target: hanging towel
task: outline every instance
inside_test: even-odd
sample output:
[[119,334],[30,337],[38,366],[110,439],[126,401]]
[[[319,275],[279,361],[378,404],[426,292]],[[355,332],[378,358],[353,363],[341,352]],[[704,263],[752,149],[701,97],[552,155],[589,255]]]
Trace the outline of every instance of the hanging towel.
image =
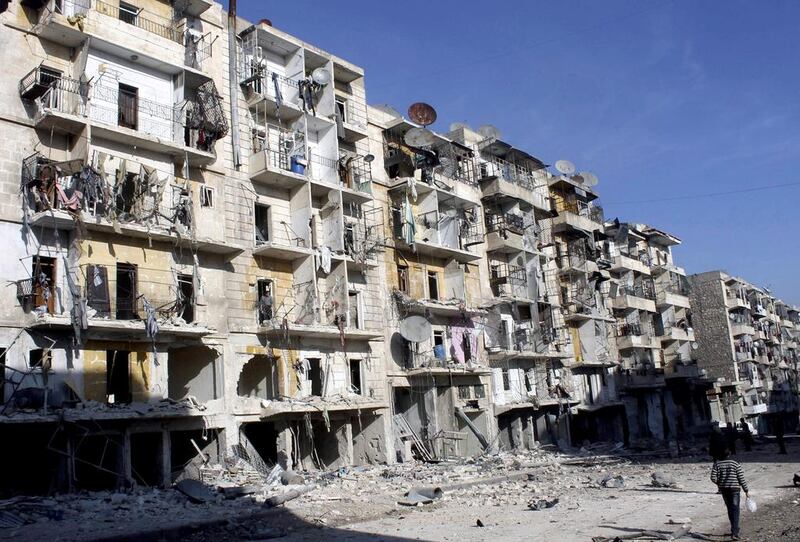
[[323,270],[324,273],[330,273],[331,265],[331,249],[327,246],[323,246],[318,249],[318,268]]
[[413,246],[415,242],[416,227],[415,224],[412,207],[408,199],[408,194],[406,194],[404,204],[405,210],[404,214],[405,230],[404,228],[405,241],[408,245]]

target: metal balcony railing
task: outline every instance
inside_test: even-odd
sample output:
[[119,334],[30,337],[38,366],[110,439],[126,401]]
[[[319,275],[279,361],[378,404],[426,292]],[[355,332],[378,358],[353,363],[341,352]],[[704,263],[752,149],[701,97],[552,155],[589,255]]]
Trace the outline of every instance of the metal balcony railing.
[[433,176],[431,180],[447,182],[448,180],[457,181],[475,187],[478,183],[475,162],[473,158],[469,156],[454,156],[452,157],[444,157],[439,164],[432,169]]
[[210,34],[199,36],[194,35],[187,31],[184,38],[185,54],[184,65],[188,67],[200,70],[204,68],[205,61],[212,57],[213,49],[213,43]]
[[297,80],[286,77],[275,72],[271,72],[260,66],[256,65],[250,67],[248,76],[241,83],[249,88],[256,94],[276,102],[279,101],[294,104],[298,100],[299,94],[299,85]]
[[566,212],[582,216],[601,225],[604,221],[604,213],[603,208],[594,202],[587,202],[573,198],[556,198],[555,209],[557,213]]
[[119,20],[180,44],[183,44],[183,34],[176,26],[174,21],[151,14],[147,13],[142,10],[131,10],[119,5],[110,4],[101,0],[92,0],[94,3],[94,8],[97,12]]
[[360,192],[371,193],[372,172],[370,163],[365,161],[363,156],[344,158],[339,158],[338,169],[340,182],[346,187]]
[[346,102],[345,118],[343,120],[346,124],[366,129],[367,123],[367,115],[366,104],[362,100],[348,99]]
[[480,179],[500,178],[506,181],[520,186],[529,190],[543,189],[547,182],[538,178],[534,170],[518,164],[516,164],[494,156],[484,156],[485,161],[480,163],[478,170]]
[[620,285],[620,294],[627,295],[650,300],[656,300],[654,285],[650,282],[642,282],[634,285],[626,284]]
[[618,337],[639,336],[643,336],[643,331],[641,323],[630,323],[624,322],[616,325],[616,336]]
[[485,210],[485,220],[487,232],[496,232],[503,236],[508,232],[520,235],[524,235],[525,225],[525,217],[511,213],[502,213],[492,210]]
[[527,276],[525,268],[510,264],[497,264],[495,265],[490,265],[490,281],[493,286],[508,284],[512,286],[524,286],[527,282]]

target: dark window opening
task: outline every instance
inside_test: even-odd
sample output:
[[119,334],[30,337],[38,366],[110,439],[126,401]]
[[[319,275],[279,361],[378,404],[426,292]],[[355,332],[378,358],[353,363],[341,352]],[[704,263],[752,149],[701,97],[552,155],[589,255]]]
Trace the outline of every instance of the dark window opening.
[[531,372],[527,372],[525,375],[525,380],[524,378],[526,391],[529,393],[533,391],[532,378]]
[[481,399],[486,397],[486,394],[484,385],[479,384],[473,386],[474,397],[477,399]]
[[212,208],[214,207],[214,191],[212,187],[202,186],[200,193],[200,201],[201,207]]
[[349,360],[350,382],[352,391],[359,395],[363,395],[362,373],[361,370],[361,360]]
[[361,320],[361,315],[359,309],[360,296],[358,292],[352,291],[348,293],[349,326],[358,329],[362,329]]
[[267,243],[271,241],[270,232],[270,207],[266,205],[255,204],[255,231],[256,245]]
[[520,320],[526,321],[530,321],[532,319],[530,306],[522,304],[518,306],[519,316]]
[[511,389],[510,386],[510,379],[508,370],[503,370],[502,372],[503,388],[504,391],[508,391]]
[[184,275],[182,274],[177,276],[178,282],[179,305],[180,311],[178,315],[187,323],[192,323],[195,319],[195,297],[193,275]]
[[52,315],[55,311],[56,258],[39,256],[34,256],[32,263],[32,271],[34,302],[34,307],[46,307],[47,312]]
[[[118,125],[124,127],[136,130],[138,126],[138,88],[120,83],[118,89]],[[123,13],[121,8],[120,13]]]
[[322,396],[322,377],[321,360],[318,358],[308,359],[309,365],[309,369],[307,377],[311,384],[311,395],[316,396]]
[[138,313],[136,309],[137,297],[137,267],[132,264],[118,263],[116,274],[116,318],[119,320],[133,320],[138,318]]
[[86,269],[86,290],[88,306],[97,311],[98,317],[109,317],[111,313],[110,303],[108,273],[106,267],[89,264]]
[[471,399],[471,387],[468,385],[458,385],[458,398],[464,400]]
[[439,300],[439,287],[438,274],[433,271],[428,271],[427,275],[428,279],[428,283],[429,299],[435,300]]
[[50,369],[52,358],[52,351],[43,349],[36,349],[29,351],[29,368],[35,368]]
[[109,403],[130,403],[132,399],[130,376],[130,351],[107,350],[107,383],[106,392]]
[[444,332],[440,330],[434,330],[433,333],[433,348],[434,356],[438,359],[442,360],[446,359],[446,351],[444,337]]
[[[5,404],[5,365],[0,368],[0,404]],[[7,348],[0,348],[0,363],[5,364],[7,363],[6,358]]]
[[131,213],[135,202],[137,198],[137,186],[139,183],[138,175],[135,173],[127,173],[121,183],[121,185],[118,189],[115,201],[116,210],[119,215],[126,215]]
[[410,294],[409,285],[409,270],[407,266],[398,266],[397,268],[398,290],[406,294]]
[[401,208],[397,207],[392,207],[391,212],[393,236],[396,239],[404,240],[403,229],[404,225],[403,214]]
[[347,123],[348,121],[347,117],[347,113],[346,100],[337,97],[335,103],[336,107],[336,111],[339,117],[341,118],[342,122]]
[[139,10],[136,6],[123,2],[119,2],[119,20],[132,25],[136,25]]
[[258,303],[257,312],[258,324],[261,325],[273,319],[273,306],[274,302],[273,293],[273,282],[268,279],[259,279],[257,282],[257,295]]

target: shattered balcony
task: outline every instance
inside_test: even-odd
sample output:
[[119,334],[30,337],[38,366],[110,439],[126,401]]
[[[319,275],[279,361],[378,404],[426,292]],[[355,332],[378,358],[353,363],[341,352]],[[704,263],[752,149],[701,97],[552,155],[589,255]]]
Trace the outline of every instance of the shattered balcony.
[[662,341],[687,341],[691,342],[695,341],[695,332],[691,327],[670,325],[665,327],[664,333],[661,337]]
[[412,298],[407,294],[398,290],[393,290],[394,301],[401,310],[412,314],[416,314],[455,317],[463,314],[469,316],[486,314],[486,311],[471,305],[468,301],[462,298],[436,299],[426,299]]
[[361,265],[374,267],[379,264],[377,256],[385,248],[383,207],[376,207],[372,209],[363,210],[361,218],[345,217],[344,244],[345,253],[350,261]]
[[647,369],[639,369],[628,371],[623,374],[622,381],[624,387],[631,388],[663,388],[666,384],[665,375],[663,371],[651,368]]

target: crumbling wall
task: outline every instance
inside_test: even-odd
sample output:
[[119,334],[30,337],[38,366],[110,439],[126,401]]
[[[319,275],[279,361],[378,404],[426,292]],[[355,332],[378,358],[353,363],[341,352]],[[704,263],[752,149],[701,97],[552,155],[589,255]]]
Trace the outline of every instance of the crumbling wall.
[[199,402],[203,403],[217,398],[217,363],[219,354],[216,350],[202,346],[171,349],[168,354],[168,375],[169,399],[179,400],[191,396],[195,397]]
[[354,465],[383,464],[388,461],[388,450],[384,426],[388,419],[388,415],[360,412],[351,418],[350,422],[352,427],[353,441],[353,461]]
[[698,347],[695,351],[699,367],[706,370],[709,377],[713,379],[722,378],[728,381],[736,381],[733,347],[730,334],[730,324],[725,303],[725,287],[723,283],[723,277],[719,271],[713,271],[689,276],[690,290],[690,299],[693,315],[692,319]]

